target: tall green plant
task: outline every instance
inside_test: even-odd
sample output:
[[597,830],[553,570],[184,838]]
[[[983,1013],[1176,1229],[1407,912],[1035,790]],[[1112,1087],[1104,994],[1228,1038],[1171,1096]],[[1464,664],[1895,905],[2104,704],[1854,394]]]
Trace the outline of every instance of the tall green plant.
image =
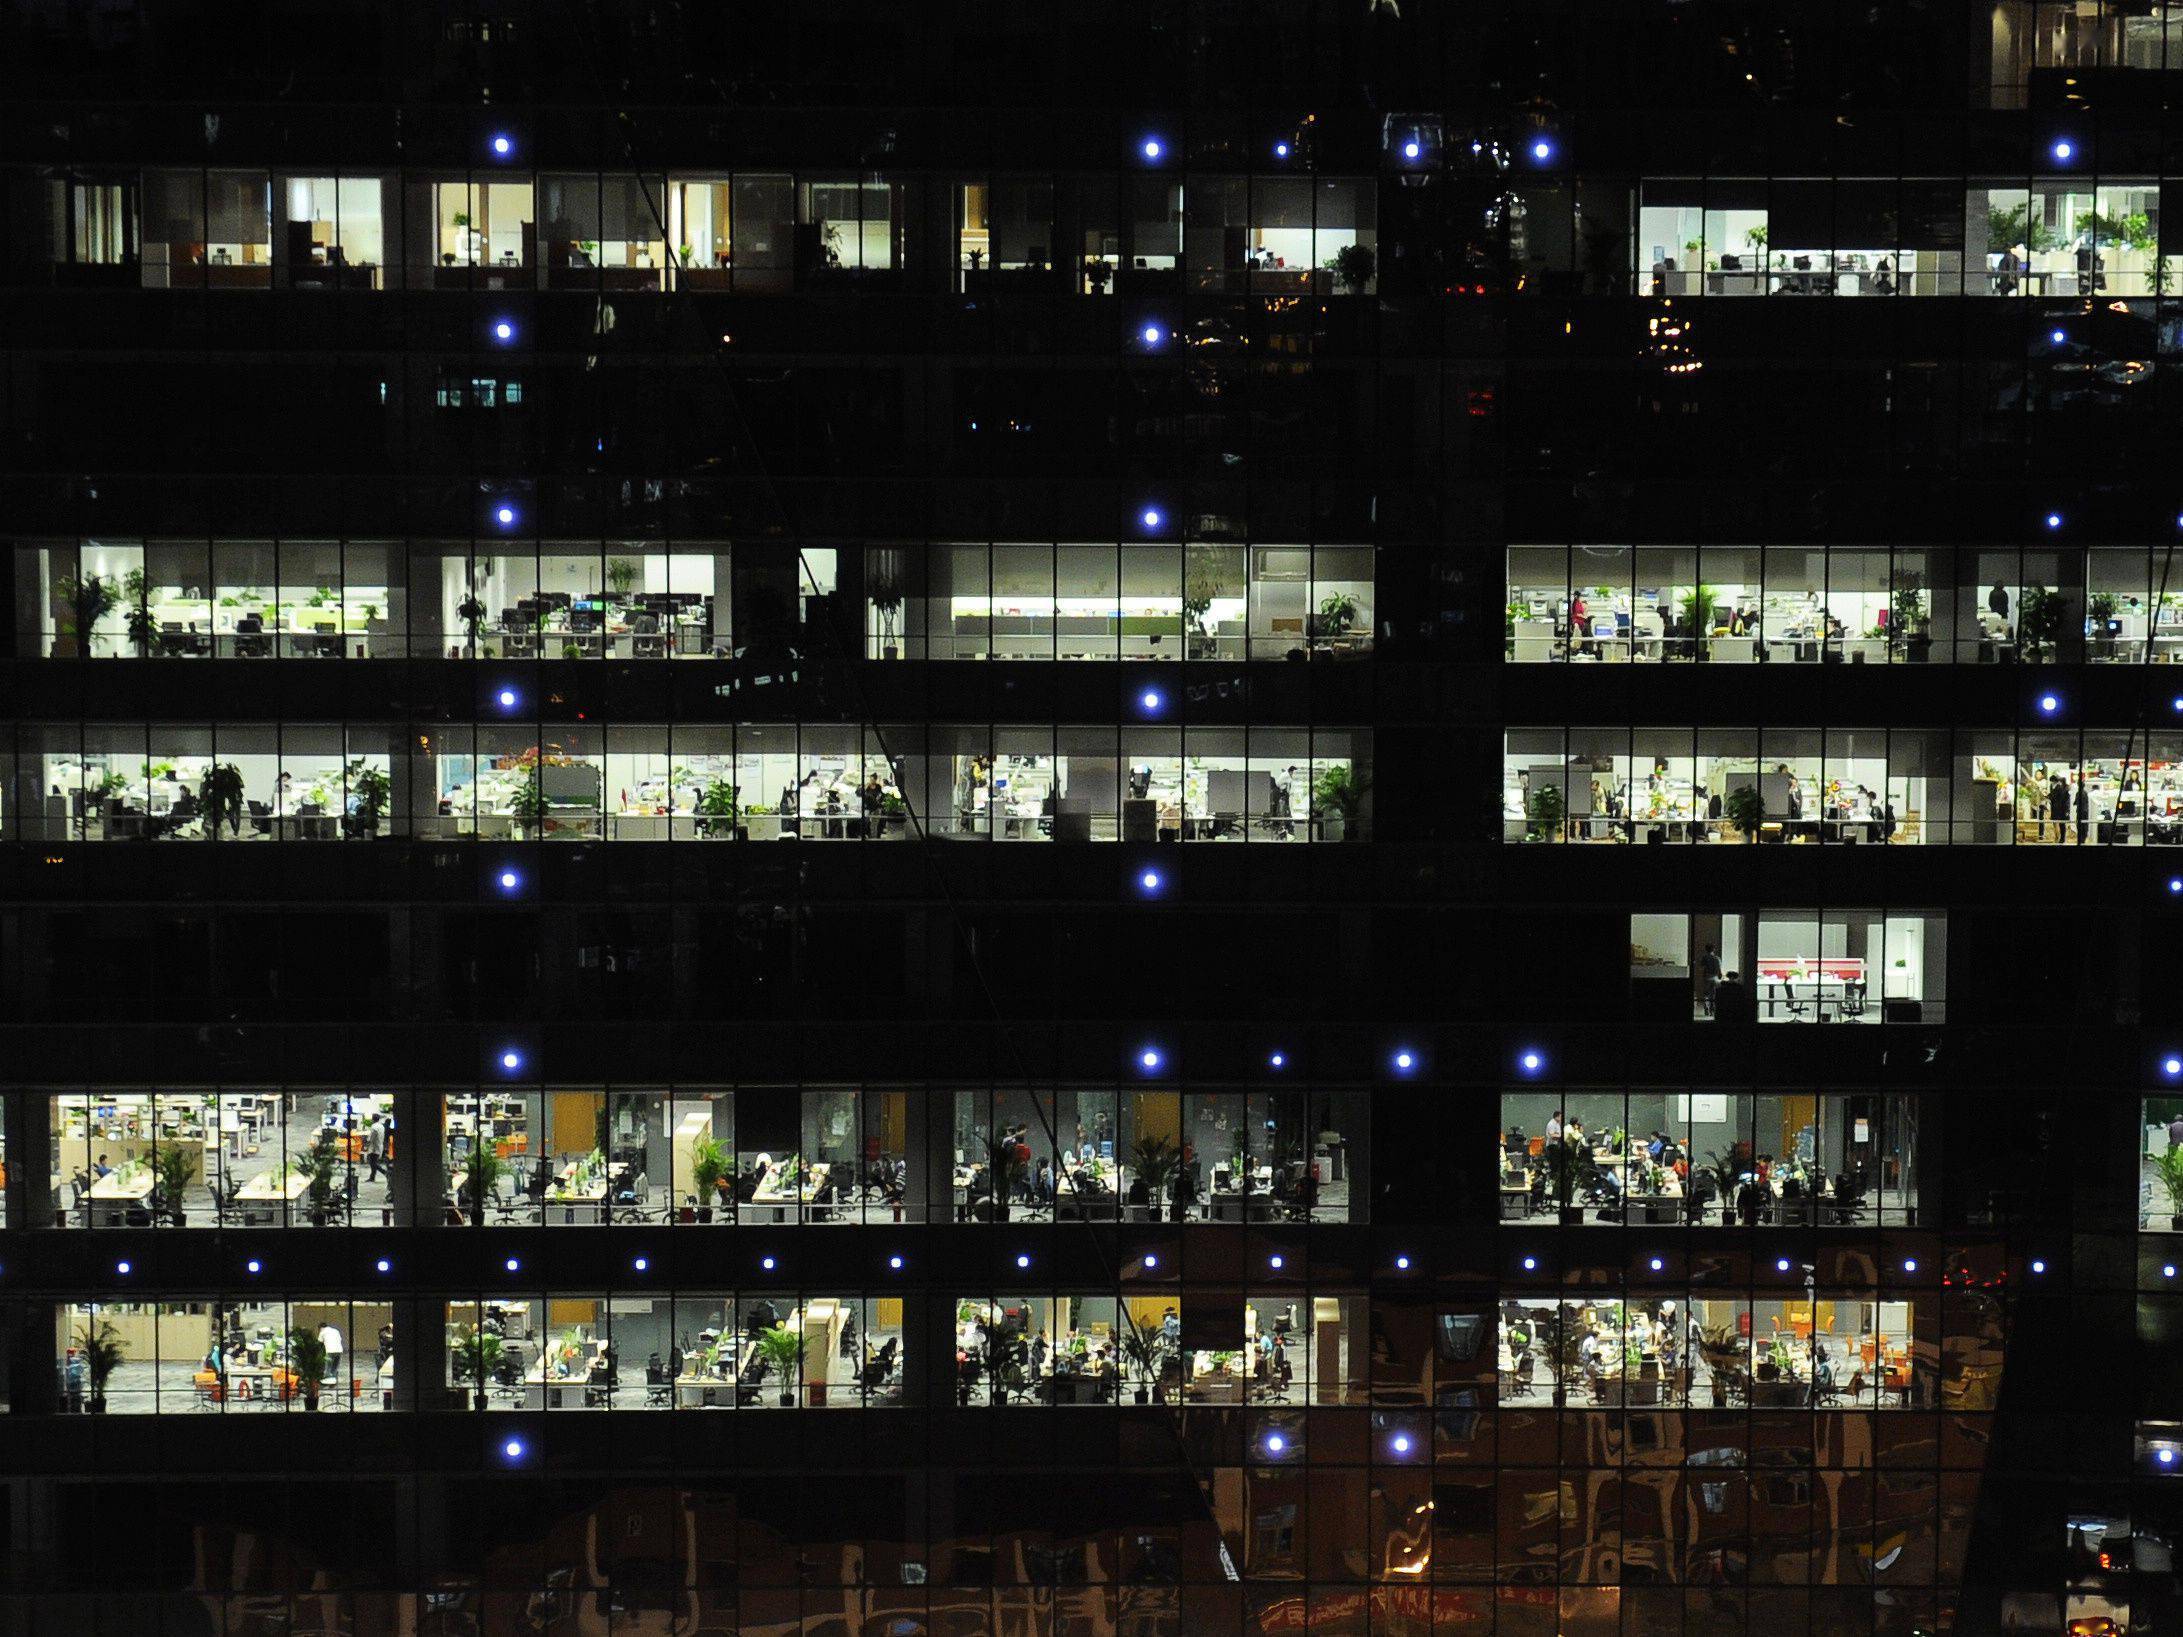
[[100,576],[68,574],[57,577],[54,583],[55,593],[63,609],[67,632],[76,642],[77,658],[91,658],[96,641],[95,628],[98,622],[117,605],[119,593],[114,581]]
[[2155,1174],[2169,1198],[2172,1215],[2183,1216],[2183,1148],[2172,1145],[2154,1159]]
[[285,1352],[288,1366],[298,1380],[307,1412],[319,1409],[321,1386],[329,1361],[329,1353],[318,1331],[307,1325],[289,1329]]
[[107,1384],[114,1372],[126,1358],[126,1346],[117,1330],[106,1320],[95,1316],[88,1318],[73,1342],[84,1361],[91,1405],[103,1409]]

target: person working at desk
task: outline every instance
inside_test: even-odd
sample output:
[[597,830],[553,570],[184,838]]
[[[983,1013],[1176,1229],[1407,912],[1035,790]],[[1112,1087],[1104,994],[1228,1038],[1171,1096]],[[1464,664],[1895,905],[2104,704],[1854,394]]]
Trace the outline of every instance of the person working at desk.
[[102,1152],[97,1158],[92,1168],[95,1179],[102,1179],[112,1174],[113,1169],[108,1162],[108,1156]]

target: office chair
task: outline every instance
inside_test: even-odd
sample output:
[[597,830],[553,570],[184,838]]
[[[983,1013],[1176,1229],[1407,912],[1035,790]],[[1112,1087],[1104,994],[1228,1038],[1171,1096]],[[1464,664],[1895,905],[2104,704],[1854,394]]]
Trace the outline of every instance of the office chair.
[[674,1388],[659,1357],[655,1352],[647,1361],[645,1376],[646,1389],[644,1402],[647,1407],[672,1408]]

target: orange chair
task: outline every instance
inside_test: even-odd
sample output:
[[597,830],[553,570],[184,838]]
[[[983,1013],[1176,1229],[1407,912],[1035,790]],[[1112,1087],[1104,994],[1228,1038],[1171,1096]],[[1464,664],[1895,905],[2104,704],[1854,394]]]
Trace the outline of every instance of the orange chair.
[[1541,1136],[1533,1136],[1528,1141],[1528,1156],[1532,1158],[1539,1158],[1543,1156],[1545,1138]]
[[223,1384],[218,1374],[210,1369],[200,1369],[193,1373],[193,1384],[199,1404],[209,1408],[221,1404],[225,1397]]

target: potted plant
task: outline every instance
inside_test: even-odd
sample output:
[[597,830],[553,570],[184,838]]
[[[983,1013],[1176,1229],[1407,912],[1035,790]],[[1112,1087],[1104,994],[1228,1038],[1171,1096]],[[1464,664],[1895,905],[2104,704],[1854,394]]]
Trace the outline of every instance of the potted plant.
[[2065,594],[2052,588],[2032,587],[2024,591],[2019,609],[2018,632],[2020,652],[2028,662],[2053,661],[2067,624],[2068,603]]
[[84,1360],[88,1390],[85,1406],[87,1413],[101,1414],[106,1412],[106,1388],[111,1375],[126,1358],[126,1348],[119,1334],[110,1323],[94,1315],[87,1320],[75,1339],[75,1346]]
[[804,1355],[804,1344],[800,1334],[779,1323],[760,1332],[755,1339],[759,1356],[770,1368],[779,1373],[782,1381],[779,1402],[781,1408],[794,1408],[797,1400],[797,1377],[800,1372]]
[[1699,584],[1684,593],[1679,600],[1686,634],[1692,646],[1692,657],[1702,660],[1707,657],[1707,641],[1714,624],[1718,588]]
[[331,1212],[341,1161],[336,1135],[331,1127],[321,1127],[308,1150],[295,1161],[295,1170],[308,1178],[306,1196],[310,1222],[315,1227],[324,1227]]
[[453,1348],[452,1373],[457,1381],[468,1380],[473,1384],[475,1409],[482,1411],[488,1407],[489,1385],[506,1354],[501,1336],[477,1327],[468,1327],[460,1334]]
[[543,792],[540,773],[536,766],[531,766],[510,799],[510,814],[519,837],[530,838],[544,823],[550,806]]
[[1180,1155],[1173,1140],[1163,1135],[1140,1134],[1133,1143],[1131,1156],[1134,1169],[1145,1185],[1150,1221],[1162,1220],[1174,1176],[1180,1162]]
[[174,1227],[186,1226],[184,1192],[198,1174],[199,1152],[172,1142],[156,1147],[152,1161],[158,1197],[171,1215]]
[[1765,820],[1764,799],[1755,783],[1744,783],[1731,790],[1722,805],[1733,833],[1740,834],[1747,843],[1755,841]]
[[2168,1196],[2171,1211],[2170,1228],[2174,1231],[2183,1232],[2183,1148],[2172,1146],[2153,1159],[2157,1177]]
[[307,1325],[290,1329],[287,1336],[286,1363],[291,1373],[297,1378],[306,1411],[316,1412],[320,1404],[321,1386],[329,1360],[328,1351],[317,1330]]
[[707,783],[696,806],[698,834],[718,838],[741,837],[744,831],[734,822],[737,809],[738,787],[724,779],[715,777]]
[[61,608],[61,632],[55,643],[55,657],[68,657],[61,652],[64,642],[71,645],[74,657],[89,658],[95,652],[97,622],[116,606],[118,592],[113,582],[100,576],[63,575],[54,580],[54,591]]
[[719,1197],[720,1184],[729,1171],[731,1162],[727,1147],[715,1137],[705,1136],[694,1141],[691,1148],[691,1164],[693,1187],[698,1201],[696,1212],[698,1221],[704,1223],[712,1222],[715,1203]]
[[1181,602],[1191,658],[1213,657],[1216,647],[1215,637],[1204,622],[1214,602],[1230,589],[1226,580],[1227,556],[1223,548],[1205,545],[1193,545],[1188,548]]
[[1120,1357],[1134,1383],[1133,1401],[1140,1406],[1148,1403],[1164,1359],[1164,1341],[1158,1329],[1140,1324],[1125,1309],[1122,1315],[1122,1327],[1118,1342]]
[[391,798],[391,780],[388,773],[360,759],[348,763],[347,774],[349,789],[356,804],[353,819],[355,830],[367,836],[376,836]]
[[909,811],[906,803],[898,793],[888,792],[882,796],[880,810],[882,835],[893,834],[899,835],[906,829]]
[[1592,1182],[1598,1171],[1586,1143],[1566,1136],[1557,1141],[1548,1141],[1542,1152],[1542,1161],[1546,1169],[1548,1190],[1555,1199],[1560,1221],[1565,1226],[1578,1225],[1582,1220],[1582,1206],[1576,1202],[1578,1191]]
[[480,627],[488,612],[483,602],[473,593],[467,593],[457,605],[454,612],[465,628],[467,646],[470,657],[476,657]]
[[1338,248],[1325,264],[1339,286],[1352,295],[1362,295],[1375,276],[1377,263],[1375,250],[1370,246],[1354,242]]
[[473,1224],[481,1227],[485,1221],[486,1206],[500,1181],[508,1172],[508,1163],[489,1147],[477,1147],[469,1157],[464,1182],[462,1204]]
[[1554,843],[1565,840],[1566,801],[1558,783],[1548,781],[1530,792],[1526,812],[1527,827],[1526,840]]
[[1370,789],[1369,781],[1349,763],[1334,763],[1323,768],[1314,779],[1311,791],[1312,810],[1319,823],[1321,839],[1331,841],[1364,838],[1360,821],[1363,802]]
[[[610,590],[617,598],[626,599],[634,589],[640,577],[640,570],[637,562],[624,558],[610,558],[606,564],[606,576]],[[684,262],[689,259],[686,246],[683,255]]]
[[1024,1174],[1025,1162],[1012,1138],[999,1136],[987,1140],[987,1179],[991,1192],[991,1221],[1002,1222],[1009,1220],[1010,1204],[1017,1184]]
[[893,660],[900,657],[898,617],[904,600],[904,591],[900,565],[896,553],[891,550],[872,553],[866,584],[866,596],[874,612],[883,659]]
[[1909,662],[1924,663],[1929,655],[1931,641],[1923,575],[1916,571],[1901,571],[1891,592],[1888,614],[1888,633],[1891,644],[1900,650]]
[[233,764],[209,764],[200,783],[199,802],[203,815],[202,828],[206,839],[217,839],[223,822],[238,836],[244,814],[244,782],[240,769]]
[[2115,646],[2115,639],[2109,629],[2110,623],[2117,618],[2119,603],[2115,593],[2102,591],[2091,595],[2087,603],[2086,632],[2091,641],[2093,654],[2103,658],[2112,656]]
[[[1353,595],[1337,592],[1322,599],[1319,610],[1321,634],[1330,639],[1337,639],[1349,635],[1359,612],[1359,606]],[[1509,633],[1513,636],[1513,611]]]
[[151,614],[148,604],[148,588],[144,571],[133,568],[124,575],[122,583],[122,599],[126,606],[126,622],[127,638],[139,657],[148,657],[158,640],[158,623]]

